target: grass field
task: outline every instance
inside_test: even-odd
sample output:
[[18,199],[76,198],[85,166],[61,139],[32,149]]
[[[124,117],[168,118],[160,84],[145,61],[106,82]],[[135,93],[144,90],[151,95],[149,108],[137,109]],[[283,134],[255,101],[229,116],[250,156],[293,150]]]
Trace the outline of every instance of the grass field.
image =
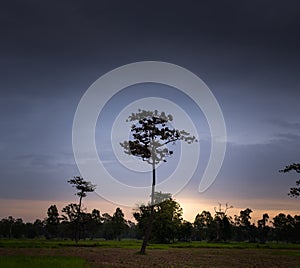
[[[139,249],[141,245],[141,241],[137,240],[133,240],[125,239],[120,241],[110,240],[109,241],[103,240],[92,240],[80,241],[76,244],[74,241],[68,240],[49,240],[42,239],[40,240],[36,239],[30,240],[15,239],[7,240],[9,239],[0,240],[0,248],[54,248],[77,247],[87,247],[118,248],[135,249]],[[259,244],[259,243],[236,242],[220,243],[212,243],[197,241],[193,241],[191,242],[178,242],[170,244],[160,244],[150,243],[148,247],[150,249],[161,249],[184,248],[215,248],[238,249],[287,249],[300,250],[300,244],[274,243]]]
[[[142,241],[133,240],[113,241],[98,240],[92,241],[80,241],[77,245],[72,241],[21,240],[0,240],[0,267],[99,267],[300,267],[300,245],[290,244],[280,244],[272,243],[268,244],[242,243],[217,243],[195,242],[167,244],[150,244],[146,255],[137,254]],[[21,263],[28,264],[28,266],[17,266]]]
[[54,256],[48,257],[50,256],[0,256],[0,267],[11,268],[53,268],[53,267],[58,268],[70,267],[79,268],[86,268],[90,267],[86,260],[78,257],[70,257]]

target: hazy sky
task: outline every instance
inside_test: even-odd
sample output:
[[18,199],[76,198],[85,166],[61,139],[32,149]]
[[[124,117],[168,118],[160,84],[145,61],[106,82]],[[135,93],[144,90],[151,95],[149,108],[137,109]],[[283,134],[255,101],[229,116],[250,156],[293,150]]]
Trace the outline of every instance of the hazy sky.
[[[45,209],[55,202],[61,203],[74,201],[73,190],[65,181],[78,174],[72,151],[72,123],[77,106],[82,96],[92,83],[105,73],[124,64],[140,61],[165,61],[184,67],[196,74],[208,85],[222,108],[227,129],[228,139],[226,155],[222,169],[213,185],[204,193],[197,192],[200,177],[208,158],[209,144],[205,140],[207,124],[204,119],[196,124],[202,137],[203,154],[197,171],[187,186],[176,198],[182,205],[190,220],[196,211],[211,210],[219,203],[228,202],[237,208],[267,211],[274,210],[298,211],[299,201],[288,197],[287,193],[297,178],[297,174],[282,174],[277,171],[291,162],[299,162],[300,128],[299,107],[300,61],[300,4],[296,1],[150,1],[43,1],[34,0],[30,1],[7,1],[0,4],[0,88],[1,92],[0,105],[1,131],[0,135],[1,175],[0,200],[0,218],[10,215],[31,219],[45,214]],[[129,103],[142,97],[155,97],[168,98],[187,110],[193,120],[198,116],[193,108],[192,101],[182,97],[180,92],[168,87],[150,84],[125,89],[112,99],[99,119],[97,146],[104,149],[111,155],[108,136],[113,118]],[[94,194],[86,204],[89,209],[96,205],[102,212],[106,211],[105,202]],[[131,176],[111,162],[109,169],[117,175]],[[171,160],[160,174],[168,174],[177,162],[176,157]],[[151,175],[144,174],[141,182],[146,184],[151,181]],[[107,131],[101,130],[101,123]]]

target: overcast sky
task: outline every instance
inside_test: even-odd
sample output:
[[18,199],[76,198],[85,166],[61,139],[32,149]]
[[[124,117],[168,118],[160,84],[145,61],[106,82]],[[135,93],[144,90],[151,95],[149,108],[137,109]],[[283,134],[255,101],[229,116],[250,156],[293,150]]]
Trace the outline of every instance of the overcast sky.
[[[0,147],[1,162],[0,218],[13,214],[25,218],[29,212],[21,206],[27,202],[48,204],[73,200],[73,189],[66,183],[67,179],[80,174],[74,160],[72,148],[72,128],[73,118],[79,101],[91,84],[108,71],[128,63],[140,61],[165,61],[184,67],[199,76],[208,86],[218,101],[224,116],[228,137],[227,149],[222,169],[213,185],[204,193],[197,193],[199,178],[207,160],[205,139],[200,134],[199,139],[203,138],[204,154],[197,171],[185,189],[176,197],[185,210],[206,204],[209,211],[220,202],[228,202],[239,209],[249,207],[255,210],[297,211],[299,201],[288,197],[287,193],[298,178],[296,174],[282,174],[277,171],[290,163],[300,161],[299,149],[300,141],[300,89],[300,36],[300,4],[296,1],[150,1],[30,1],[2,1],[0,9],[0,29],[1,33],[0,50],[0,116],[1,120]],[[151,85],[125,90],[113,99],[102,117],[102,122],[108,129],[115,116],[129,103],[143,97],[153,97],[168,98],[187,110],[195,120],[191,105],[178,92],[166,87]],[[93,196],[94,205],[99,198],[99,208],[103,213],[106,209],[98,196]],[[123,173],[115,165],[110,169],[117,176]],[[35,212],[30,212],[32,217],[41,217],[38,205]],[[101,143],[106,144],[110,140],[98,138],[97,144],[101,149]],[[167,164],[171,170],[177,158]],[[207,126],[206,121],[196,127]]]

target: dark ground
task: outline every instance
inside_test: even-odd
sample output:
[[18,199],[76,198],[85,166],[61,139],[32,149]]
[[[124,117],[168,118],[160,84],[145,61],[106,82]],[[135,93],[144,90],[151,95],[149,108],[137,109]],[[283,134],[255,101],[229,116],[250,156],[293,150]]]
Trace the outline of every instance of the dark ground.
[[49,256],[77,256],[85,258],[92,267],[300,267],[300,250],[249,249],[216,249],[212,248],[172,249],[149,249],[146,255],[139,255],[137,249],[97,248],[69,247],[56,249],[50,248],[18,248],[14,249],[10,248],[0,248],[0,255],[23,255],[40,256],[44,255]]

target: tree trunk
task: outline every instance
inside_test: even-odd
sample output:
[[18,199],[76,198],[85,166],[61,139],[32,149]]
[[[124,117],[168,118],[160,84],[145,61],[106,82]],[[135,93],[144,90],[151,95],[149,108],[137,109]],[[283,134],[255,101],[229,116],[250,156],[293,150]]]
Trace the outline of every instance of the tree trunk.
[[220,231],[221,226],[220,225],[220,221],[217,221],[217,235],[216,240],[218,241],[222,240],[220,239],[220,235],[221,229]]
[[148,224],[144,237],[140,252],[141,254],[145,254],[148,241],[150,237],[154,216],[154,197],[155,191],[156,177],[155,168],[155,164],[154,159],[152,164],[153,170],[153,177],[152,186],[151,203],[151,207],[150,216]]
[[80,239],[81,219],[81,213],[82,199],[82,195],[80,195],[78,209],[76,222],[74,223],[76,223],[75,230],[75,239],[76,245]]

